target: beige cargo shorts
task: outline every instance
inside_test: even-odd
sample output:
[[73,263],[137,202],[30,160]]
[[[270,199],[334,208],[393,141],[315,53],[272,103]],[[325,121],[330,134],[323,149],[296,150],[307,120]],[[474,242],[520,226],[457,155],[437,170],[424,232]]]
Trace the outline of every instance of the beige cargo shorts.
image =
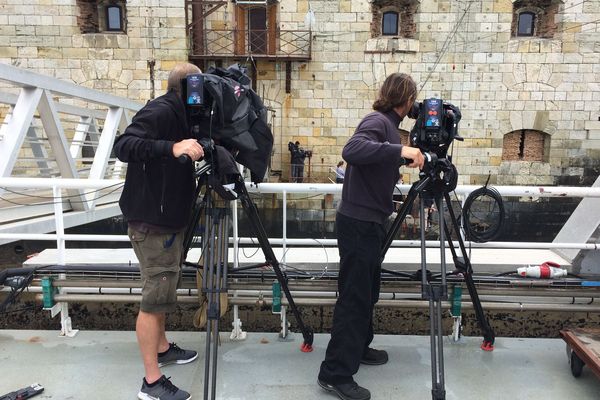
[[152,313],[163,313],[175,311],[177,300],[177,288],[181,278],[181,266],[183,254],[183,231],[175,234],[171,233],[164,233],[142,232],[129,227],[128,235],[135,253],[138,258],[142,282],[142,298],[140,309],[145,312]]

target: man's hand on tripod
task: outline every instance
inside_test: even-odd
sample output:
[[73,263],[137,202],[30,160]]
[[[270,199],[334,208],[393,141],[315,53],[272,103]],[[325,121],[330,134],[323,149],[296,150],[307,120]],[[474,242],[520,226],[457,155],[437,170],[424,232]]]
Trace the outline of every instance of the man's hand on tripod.
[[412,168],[417,167],[420,169],[422,169],[424,165],[424,157],[420,149],[404,145],[402,146],[401,155],[406,161],[407,166]]
[[196,139],[186,139],[181,141],[174,144],[172,151],[175,158],[185,155],[189,157],[192,161],[196,161],[204,157],[204,150],[202,146],[201,146]]

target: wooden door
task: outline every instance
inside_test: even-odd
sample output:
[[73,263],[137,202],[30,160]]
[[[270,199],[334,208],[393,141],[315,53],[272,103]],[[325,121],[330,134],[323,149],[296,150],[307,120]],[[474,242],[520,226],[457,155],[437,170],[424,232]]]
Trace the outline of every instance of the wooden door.
[[249,51],[254,54],[267,54],[267,17],[266,8],[260,8],[253,8],[248,10]]

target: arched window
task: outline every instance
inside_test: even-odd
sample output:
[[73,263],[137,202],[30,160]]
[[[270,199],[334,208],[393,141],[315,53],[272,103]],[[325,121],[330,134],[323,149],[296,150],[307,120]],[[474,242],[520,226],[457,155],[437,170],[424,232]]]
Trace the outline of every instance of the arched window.
[[123,31],[123,25],[122,10],[120,6],[116,5],[108,5],[106,8],[106,31]]
[[531,12],[521,12],[518,16],[518,21],[517,36],[533,36],[535,27],[535,14]]
[[382,23],[382,35],[391,35],[395,36],[398,35],[398,30],[399,14],[393,11],[383,12]]

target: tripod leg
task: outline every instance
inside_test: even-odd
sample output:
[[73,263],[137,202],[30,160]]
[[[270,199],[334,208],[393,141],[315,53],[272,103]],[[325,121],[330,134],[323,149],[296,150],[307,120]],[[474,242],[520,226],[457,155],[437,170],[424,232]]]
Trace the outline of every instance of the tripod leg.
[[211,364],[211,343],[213,328],[213,319],[210,318],[211,312],[214,302],[213,279],[214,263],[215,259],[214,255],[215,241],[215,219],[212,200],[210,196],[208,196],[206,216],[206,229],[207,233],[203,240],[206,244],[206,248],[202,249],[208,253],[208,257],[203,257],[207,262],[204,266],[204,270],[203,289],[207,296],[207,312],[205,358],[204,383],[204,399],[208,400],[209,396]]
[[[453,256],[455,266],[463,276],[472,301],[477,319],[484,338],[481,348],[486,351],[492,351],[495,338],[495,334],[484,313],[472,275],[472,266],[466,252],[466,248],[463,239],[458,233],[457,238],[463,259],[459,258],[454,247],[448,227],[444,226],[444,231],[447,237],[449,246]],[[451,223],[455,232],[459,232],[459,225],[452,207],[450,197],[448,193],[444,193],[444,198],[447,205]],[[439,210],[440,220],[442,219],[442,209]],[[440,234],[442,230],[440,226]]]
[[[430,323],[432,327],[431,337],[432,363],[432,400],[445,400],[445,394],[444,368],[443,345],[442,314],[442,308],[441,299],[430,300]],[[434,290],[434,294],[436,290],[442,289],[438,285]]]
[[304,342],[301,347],[302,352],[308,352],[312,351],[312,345],[314,337],[313,330],[307,327],[304,323],[300,313],[293,299],[287,283],[287,277],[282,271],[278,261],[269,242],[264,228],[261,222],[255,205],[251,200],[243,180],[239,175],[236,182],[236,191],[239,195],[239,197],[257,236],[261,248],[265,256],[267,262],[273,269],[284,293],[301,331],[302,331]]
[[218,357],[219,335],[219,325],[222,285],[222,272],[224,268],[225,254],[227,250],[228,240],[228,232],[225,230],[227,217],[225,209],[217,209],[217,215],[218,222],[216,231],[217,235],[215,250],[217,254],[215,265],[216,272],[213,286],[215,302],[213,304],[213,309],[209,318],[213,318],[212,331],[213,345],[212,354],[212,362],[211,399],[216,399],[216,385]]
[[191,247],[193,241],[194,233],[200,221],[200,217],[203,211],[206,200],[206,198],[199,202],[198,201],[199,196],[203,185],[199,179],[194,196],[195,202],[192,210],[190,223],[188,225],[185,232],[183,242],[184,255],[183,259],[186,260],[188,252]]
[[[421,285],[422,299],[429,299],[430,329],[430,341],[431,361],[432,383],[432,400],[445,400],[443,345],[442,314],[441,300],[448,296],[444,279],[441,284],[431,284],[427,279],[427,274],[425,230],[426,219],[424,203],[423,197],[421,196],[419,205],[420,209],[421,262]],[[444,256],[443,235],[440,239],[440,246],[442,253],[440,268],[443,277],[445,273],[445,260]],[[441,204],[441,198],[437,197],[436,201]],[[443,225],[443,220],[439,222]]]

